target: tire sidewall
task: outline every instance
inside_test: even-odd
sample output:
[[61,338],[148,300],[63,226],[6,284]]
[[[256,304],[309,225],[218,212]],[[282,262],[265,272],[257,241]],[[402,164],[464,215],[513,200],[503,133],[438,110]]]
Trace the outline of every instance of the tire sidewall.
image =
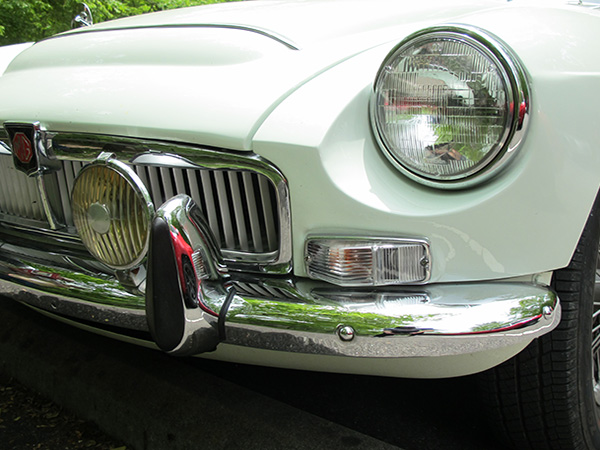
[[581,298],[578,307],[577,354],[578,389],[579,393],[580,417],[582,417],[583,434],[588,448],[593,449],[600,449],[600,409],[595,400],[591,350],[594,304],[594,294],[600,235],[600,203],[597,199],[584,231],[581,248],[583,252],[582,285]]

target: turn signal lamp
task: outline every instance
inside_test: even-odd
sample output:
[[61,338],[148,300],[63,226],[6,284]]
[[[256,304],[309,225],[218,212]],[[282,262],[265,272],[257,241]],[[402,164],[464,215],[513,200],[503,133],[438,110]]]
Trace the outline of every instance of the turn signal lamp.
[[110,267],[121,270],[135,267],[144,259],[149,245],[150,223],[154,213],[154,208],[148,192],[141,180],[127,165],[112,158],[112,154],[102,153],[98,159],[82,169],[76,178],[72,194],[72,206],[74,222],[82,242],[93,256]]
[[314,279],[318,279],[342,286],[376,286],[415,283],[422,283],[428,280],[430,275],[430,255],[428,242],[421,240],[392,239],[366,240],[350,238],[312,238],[307,241],[305,251],[306,268],[308,276]]

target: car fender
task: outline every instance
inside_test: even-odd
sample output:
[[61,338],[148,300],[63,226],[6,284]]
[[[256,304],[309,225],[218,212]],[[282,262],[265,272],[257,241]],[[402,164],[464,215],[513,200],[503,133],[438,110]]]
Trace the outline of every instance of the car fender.
[[592,127],[582,117],[595,117],[600,98],[600,62],[596,57],[598,44],[584,37],[595,35],[598,23],[597,14],[527,5],[516,7],[511,6],[464,17],[464,23],[491,31],[507,43],[522,60],[529,74],[531,93],[530,120],[526,136],[513,160],[499,175],[487,182],[467,189],[452,191],[427,187],[403,177],[383,156],[371,131],[368,112],[373,81],[381,63],[387,54],[404,36],[354,57],[312,80],[288,97],[265,121],[254,137],[253,150],[274,162],[285,173],[290,185],[296,274],[304,276],[303,245],[309,235],[335,235],[342,232],[360,236],[419,237],[430,240],[433,266],[431,280],[439,282],[469,281],[515,277],[555,270],[569,263],[600,185],[600,127]]

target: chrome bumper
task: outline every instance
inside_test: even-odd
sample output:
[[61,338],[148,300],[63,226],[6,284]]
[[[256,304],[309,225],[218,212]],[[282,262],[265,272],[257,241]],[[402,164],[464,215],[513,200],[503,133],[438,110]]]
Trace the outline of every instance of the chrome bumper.
[[[236,290],[225,323],[225,342],[236,345],[299,353],[391,358],[400,357],[431,357],[475,353],[525,343],[552,330],[560,320],[560,308],[556,295],[546,287],[517,283],[487,283],[428,286],[418,289],[396,289],[348,292],[316,283],[286,280],[264,281],[258,284],[239,281],[232,283]],[[47,273],[30,273],[27,277],[15,271],[16,267],[3,258],[0,264],[1,273],[0,294],[50,312],[78,319],[135,330],[148,331],[143,296],[136,297],[124,292],[121,298],[116,291],[103,296],[102,303],[95,301],[94,284],[106,294],[107,287],[104,280],[88,279],[86,283],[75,283],[58,278],[49,279]],[[197,317],[186,319],[190,326],[207,321],[218,334],[217,318],[197,308]]]
[[[159,211],[155,220],[153,242],[148,262],[148,277],[145,285],[126,289],[115,280],[65,268],[71,259],[5,243],[0,246],[0,293],[31,306],[73,318],[132,330],[149,331],[159,347],[173,354],[189,355],[213,350],[220,342],[241,346],[297,353],[378,358],[431,357],[469,354],[523,345],[552,330],[560,321],[560,305],[556,294],[548,287],[528,283],[498,282],[451,284],[370,289],[340,288],[324,283],[283,277],[249,277],[225,273],[203,228],[194,217],[189,199],[182,197]],[[183,235],[197,274],[198,304],[190,303],[178,263],[182,250],[174,250],[169,241],[174,222],[178,241]]]

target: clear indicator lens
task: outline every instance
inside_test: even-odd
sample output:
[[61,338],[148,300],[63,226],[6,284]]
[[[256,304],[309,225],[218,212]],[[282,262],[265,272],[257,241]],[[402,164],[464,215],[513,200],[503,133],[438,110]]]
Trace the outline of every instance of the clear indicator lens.
[[423,282],[429,277],[429,254],[428,245],[423,241],[393,240],[368,241],[356,240],[349,238],[329,239],[325,237],[308,240],[306,247],[307,272],[311,278],[319,279],[343,286],[379,286]]
[[374,120],[381,139],[390,156],[408,170],[421,176],[439,180],[455,180],[467,177],[479,171],[493,160],[503,148],[509,134],[513,111],[510,84],[505,71],[493,53],[472,38],[444,33],[434,33],[419,37],[399,47],[390,57],[376,80]]

